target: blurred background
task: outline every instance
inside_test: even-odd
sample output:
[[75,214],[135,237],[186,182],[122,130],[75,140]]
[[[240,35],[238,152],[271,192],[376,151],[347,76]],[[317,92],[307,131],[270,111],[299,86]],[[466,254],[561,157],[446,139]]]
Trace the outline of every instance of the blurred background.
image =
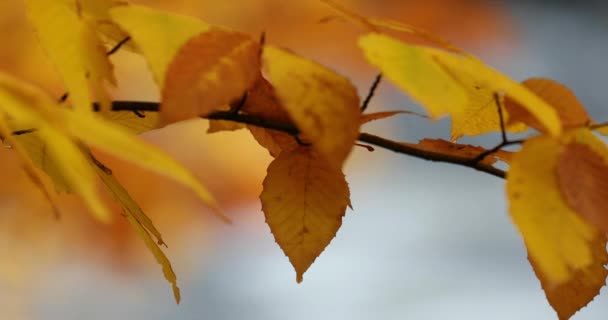
[[[348,211],[338,235],[305,275],[305,282],[296,285],[295,273],[265,224],[258,197],[270,157],[246,132],[205,134],[207,124],[203,120],[186,122],[142,135],[184,163],[213,191],[235,224],[223,225],[186,190],[166,180],[102,155],[162,232],[182,291],[182,304],[175,306],[170,289],[152,256],[119,214],[110,226],[95,223],[74,196],[62,196],[62,219],[54,219],[48,206],[22,173],[15,155],[8,149],[0,149],[0,319],[329,319],[556,319],[526,258],[525,248],[506,211],[504,180],[457,166],[426,162],[380,150],[355,149],[346,168],[355,211]],[[608,112],[604,106],[608,48],[608,4],[604,1],[493,1],[460,0],[392,1],[344,0],[344,4],[364,14],[391,18],[433,31],[482,58],[486,62],[520,81],[533,76],[550,77],[571,87],[596,120],[608,121]],[[265,31],[269,43],[285,46],[332,67],[353,80],[364,96],[375,76],[354,45],[359,28],[343,21],[318,22],[335,13],[318,1],[244,0],[233,1],[175,0],[171,1],[133,1],[256,34]],[[63,89],[56,73],[47,61],[26,21],[22,0],[4,0],[0,2],[0,68],[29,79],[60,97]],[[113,57],[120,85],[114,92],[115,99],[158,100],[158,91],[142,59],[125,51]],[[449,138],[449,121],[428,122],[405,116],[366,126],[363,130],[410,143],[426,137]],[[423,111],[388,83],[382,83],[371,105],[370,111],[401,109]],[[605,319],[608,314],[608,296],[605,292],[573,319]],[[461,140],[490,147],[499,141],[498,134]]]

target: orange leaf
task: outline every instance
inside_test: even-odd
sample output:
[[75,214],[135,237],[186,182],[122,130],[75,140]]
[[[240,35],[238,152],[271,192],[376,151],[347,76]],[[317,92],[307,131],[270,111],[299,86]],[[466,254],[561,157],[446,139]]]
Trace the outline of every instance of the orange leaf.
[[282,152],[268,167],[268,174],[263,184],[263,191],[260,196],[266,220],[276,241],[287,256],[294,267],[297,274],[297,282],[302,282],[303,274],[328,245],[335,236],[342,223],[342,218],[349,203],[349,190],[345,178],[340,169],[330,164],[311,147],[301,147],[295,150]]
[[[536,78],[531,78],[522,82],[522,84],[537,95],[555,109],[564,129],[582,127],[591,122],[590,118],[584,107],[570,89],[564,85],[550,79]],[[536,117],[531,114],[527,109],[523,107],[517,102],[507,96],[505,99],[505,107],[510,114],[509,123],[521,122],[526,124],[541,132],[546,132],[544,126],[539,123]]]
[[[284,124],[293,125],[293,122],[278,99],[275,91],[271,84],[264,78],[260,75],[258,79],[251,89],[247,93],[247,97],[241,110],[245,113],[275,122]],[[291,150],[297,148],[298,145],[294,137],[282,132],[267,129],[250,125],[248,127],[253,136],[259,144],[267,149],[271,155],[276,158],[283,150]]]
[[[428,138],[421,140],[418,144],[408,143],[402,143],[407,145],[429,151],[446,154],[474,159],[476,157],[487,150],[482,147],[455,143],[440,139],[429,139]],[[511,157],[512,153],[508,151],[500,150],[485,157],[481,162],[485,164],[491,165],[500,160],[508,163]]]
[[395,115],[404,114],[408,114],[415,115],[421,117],[426,118],[426,116],[412,111],[402,110],[398,110],[396,111],[387,111],[379,112],[364,114],[361,115],[361,124],[364,124],[372,121],[379,120],[395,116]]
[[161,116],[165,123],[169,123],[205,115],[222,105],[226,105],[238,98],[252,85],[259,75],[260,65],[260,48],[259,43],[246,34],[218,29],[213,29],[197,36],[188,41],[180,50],[170,65],[168,69],[162,94]]
[[529,260],[540,282],[548,301],[557,313],[560,320],[567,320],[578,311],[589,303],[600,293],[600,289],[605,285],[608,271],[604,266],[608,263],[608,255],[606,251],[606,238],[603,236],[599,236],[589,244],[592,251],[593,262],[587,267],[577,271],[572,275],[571,279],[564,283],[559,285],[553,285],[543,274],[540,269],[530,256]]

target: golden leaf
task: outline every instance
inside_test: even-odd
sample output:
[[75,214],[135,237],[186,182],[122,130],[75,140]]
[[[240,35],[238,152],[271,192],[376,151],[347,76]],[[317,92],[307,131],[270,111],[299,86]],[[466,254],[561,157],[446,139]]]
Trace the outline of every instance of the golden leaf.
[[108,107],[108,99],[102,83],[106,80],[115,85],[112,67],[106,55],[105,48],[97,36],[92,24],[83,18],[79,2],[72,0],[58,0],[54,1],[40,0],[26,0],[29,17],[38,35],[41,44],[61,75],[75,107],[80,110],[89,111],[92,99],[89,87],[89,79],[98,99],[102,100],[104,107]]
[[349,80],[311,61],[281,49],[273,47],[265,47],[263,54],[264,62],[270,81],[275,89],[280,102],[300,131],[306,138],[331,164],[341,168],[359,134],[359,101],[356,90]]
[[410,46],[391,37],[377,33],[369,33],[359,38],[359,44],[369,62],[379,68],[384,75],[412,97],[416,101],[426,108],[432,118],[436,118],[448,114],[463,111],[468,102],[467,91],[461,86],[436,63],[433,57],[419,47]]
[[509,210],[513,221],[523,236],[529,255],[548,282],[555,286],[569,281],[577,270],[585,269],[594,261],[590,244],[598,234],[598,230],[587,222],[567,204],[561,193],[556,172],[563,141],[546,136],[540,136],[526,141],[520,151],[513,155],[510,164],[510,169],[507,175],[507,195],[509,202]]
[[146,58],[155,80],[160,88],[164,87],[166,72],[171,62],[181,47],[191,38],[209,29],[210,26],[196,18],[174,14],[138,5],[126,5],[124,6],[118,6],[110,10],[110,14],[113,20],[123,28],[130,35],[134,42]]
[[[123,186],[117,181],[113,175],[109,174],[93,163],[90,164],[95,167],[97,173],[112,195],[122,206],[125,216],[128,221],[135,229],[138,234],[155,257],[158,262],[162,267],[164,276],[172,285],[175,300],[178,304],[180,301],[180,291],[177,285],[176,276],[168,259],[159,247],[160,244],[165,244],[160,233],[149,218],[131,197]],[[152,240],[151,234],[156,238],[156,242]]]
[[282,152],[268,167],[268,174],[263,184],[263,191],[260,197],[267,222],[277,242],[289,259],[297,274],[297,282],[302,282],[303,274],[326,247],[334,237],[341,225],[346,208],[349,203],[349,189],[341,170],[330,164],[313,149],[309,147],[301,147],[295,150]]

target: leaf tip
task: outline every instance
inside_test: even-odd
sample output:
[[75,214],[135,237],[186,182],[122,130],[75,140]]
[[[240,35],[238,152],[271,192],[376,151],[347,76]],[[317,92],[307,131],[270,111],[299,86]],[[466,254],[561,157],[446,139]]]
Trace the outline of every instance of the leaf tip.
[[176,303],[177,304],[179,305],[181,301],[181,295],[180,288],[174,283],[173,285],[172,283],[173,292]]

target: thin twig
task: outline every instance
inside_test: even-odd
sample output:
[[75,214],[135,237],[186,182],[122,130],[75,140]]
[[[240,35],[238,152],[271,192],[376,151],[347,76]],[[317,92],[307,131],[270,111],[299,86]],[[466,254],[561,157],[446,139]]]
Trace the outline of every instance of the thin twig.
[[130,38],[132,37],[128,36],[126,37],[120,41],[112,48],[105,54],[108,56],[110,56],[114,54],[124,45],[132,39]]
[[361,109],[361,113],[363,113],[367,108],[369,104],[375,93],[375,92],[379,85],[382,79],[382,74],[380,73],[378,74],[377,74],[373,83],[369,90],[367,95],[362,104]]

